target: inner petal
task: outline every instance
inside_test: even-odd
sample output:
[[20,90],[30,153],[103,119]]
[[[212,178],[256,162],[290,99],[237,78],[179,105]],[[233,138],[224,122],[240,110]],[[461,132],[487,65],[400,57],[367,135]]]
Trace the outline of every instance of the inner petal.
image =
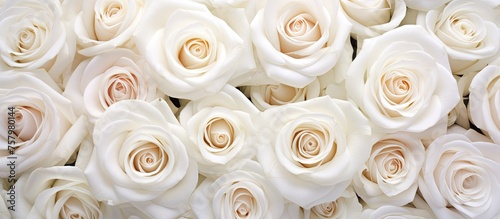
[[234,135],[234,129],[232,125],[225,119],[220,117],[217,117],[210,120],[207,125],[205,129],[204,138],[205,143],[209,146],[217,151],[224,149],[228,147],[233,143]]

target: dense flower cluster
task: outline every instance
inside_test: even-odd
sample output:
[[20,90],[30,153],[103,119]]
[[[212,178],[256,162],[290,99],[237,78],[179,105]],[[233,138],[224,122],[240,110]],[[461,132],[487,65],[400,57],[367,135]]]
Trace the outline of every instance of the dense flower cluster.
[[500,18],[500,2],[493,0],[6,0],[0,2],[0,163],[1,183],[0,218],[271,218],[296,219],[409,217],[417,218],[500,218]]

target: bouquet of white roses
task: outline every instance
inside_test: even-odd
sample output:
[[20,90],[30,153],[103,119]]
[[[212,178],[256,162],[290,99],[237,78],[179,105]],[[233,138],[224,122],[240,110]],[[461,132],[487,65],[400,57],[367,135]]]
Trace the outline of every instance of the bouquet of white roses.
[[500,2],[491,0],[103,0],[0,0],[0,136],[1,218],[308,218],[498,218],[500,212]]

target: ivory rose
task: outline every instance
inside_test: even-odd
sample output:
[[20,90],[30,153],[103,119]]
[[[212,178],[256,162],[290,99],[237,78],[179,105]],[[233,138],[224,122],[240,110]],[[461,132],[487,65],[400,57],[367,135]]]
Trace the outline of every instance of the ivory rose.
[[427,148],[425,161],[418,179],[419,189],[423,197],[438,218],[491,218],[498,217],[500,213],[500,183],[498,177],[500,174],[500,167],[498,145],[489,142],[477,141],[474,132],[466,132],[463,134],[457,134],[453,133],[444,135],[434,140]]
[[293,87],[283,84],[268,84],[253,86],[250,87],[250,96],[253,104],[258,108],[263,111],[274,106],[277,106],[295,102],[305,101],[320,96],[321,87],[318,79],[314,79],[311,83],[302,88]]
[[172,218],[184,212],[190,195],[197,183],[198,173],[196,162],[189,157],[186,150],[187,144],[191,143],[188,138],[185,131],[179,124],[166,103],[161,99],[151,103],[139,100],[125,100],[117,103],[108,108],[96,123],[93,134],[94,148],[89,162],[84,172],[88,179],[92,191],[96,199],[110,205],[129,204],[138,209],[149,217],[156,218]]
[[141,19],[144,12],[144,0],[86,0],[82,2],[82,9],[78,14],[75,20],[73,27],[77,37],[78,43],[83,48],[78,51],[81,55],[92,56],[120,47],[133,48],[132,44],[130,40]]
[[500,95],[500,66],[491,65],[486,67],[475,76],[472,81],[469,88],[470,92],[469,99],[469,114],[472,122],[492,139],[495,143],[500,144],[500,120],[498,112],[500,111],[500,99],[498,98]]
[[193,143],[188,145],[188,152],[195,158],[198,163],[200,173],[208,177],[217,177],[237,169],[246,162],[255,156],[256,150],[254,146],[256,131],[251,117],[259,111],[240,91],[233,87],[226,85],[220,92],[214,95],[208,96],[202,99],[189,102],[182,110],[179,116],[180,123],[186,130],[189,137]]
[[341,55],[345,43],[349,36],[351,26],[345,17],[338,13],[339,7],[338,1],[316,0],[311,1],[307,0],[275,0],[266,2],[264,7],[258,11],[251,23],[252,39],[257,52],[258,58],[264,69],[266,75],[272,80],[289,86],[301,88],[312,82],[316,77],[324,74],[333,68]]
[[366,38],[370,38],[382,34],[399,26],[406,14],[406,3],[402,0],[372,0],[368,1],[350,0],[340,0],[340,8],[347,18],[353,25],[351,32],[358,40]]
[[152,71],[142,57],[127,49],[116,49],[85,60],[78,65],[69,79],[64,95],[72,100],[73,109],[78,114],[82,114],[87,116],[90,123],[94,124],[95,122],[109,106],[122,100],[133,99],[148,101],[152,101],[156,98],[164,96],[160,93],[152,76]]
[[242,218],[281,218],[284,208],[284,201],[277,190],[273,187],[263,175],[262,171],[259,164],[254,163],[248,163],[241,169],[223,175],[215,180],[207,178],[197,187],[190,200],[190,204],[197,218],[221,219]]
[[96,200],[91,192],[84,173],[78,167],[64,166],[56,166],[58,167],[40,168],[27,175],[22,176],[15,185],[17,197],[15,211],[11,211],[13,218],[85,218],[90,218],[101,219],[105,218],[103,214],[102,204]]
[[[78,120],[72,110],[70,100],[61,95],[61,91],[54,81],[42,70],[39,71],[25,72],[8,71],[0,73],[0,107],[4,112],[0,119],[0,143],[0,177],[7,178],[11,173],[9,163],[15,161],[15,174],[10,178],[16,178],[39,167],[47,167],[57,165],[64,165],[76,149],[85,136],[85,121],[81,116]],[[15,157],[15,160],[9,159],[9,155]],[[8,111],[9,107],[14,107],[12,111]],[[12,126],[8,127],[9,121]]]
[[303,102],[293,103],[269,109],[258,115],[259,123],[258,129],[260,141],[258,149],[257,158],[269,180],[285,198],[305,209],[309,209],[316,205],[336,200],[349,185],[356,173],[369,156],[370,150],[370,137],[371,133],[368,121],[354,105],[346,101],[334,99],[325,96]]
[[391,133],[402,131],[418,133],[426,130],[435,125],[449,113],[456,105],[460,99],[456,82],[450,71],[444,46],[434,39],[421,27],[413,25],[406,25],[388,32],[378,37],[366,40],[360,53],[356,56],[347,73],[346,86],[348,99],[356,104],[371,121],[374,132],[383,133]]
[[5,2],[0,11],[0,32],[3,33],[0,37],[0,70],[17,69],[17,70],[28,71],[38,69],[44,69],[61,87],[63,82],[63,74],[70,70],[76,48],[74,36],[68,28],[68,24],[63,19],[63,13],[60,1],[56,0],[11,0]]
[[494,59],[498,57],[500,50],[500,20],[496,17],[500,12],[500,8],[492,6],[488,1],[462,0],[453,0],[444,6],[425,12],[420,12],[417,18],[417,24],[423,26],[431,35],[435,39],[440,41],[444,44],[449,57],[452,72],[458,75],[462,75],[474,71],[479,71]]
[[[217,93],[238,72],[245,63],[253,63],[253,60],[241,59],[244,45],[243,39],[221,19],[213,15],[203,4],[189,1],[164,0],[166,1],[147,1],[145,8],[148,12],[144,16],[142,21],[134,35],[134,40],[139,51],[145,58],[155,72],[153,76],[158,83],[161,90],[169,96],[186,99],[198,99],[205,96]],[[239,25],[246,25],[242,21]]]
[[367,205],[373,208],[388,205],[403,206],[413,201],[415,195],[418,187],[417,183],[418,175],[424,161],[425,154],[425,150],[421,140],[406,133],[396,133],[383,136],[372,147],[371,154],[363,168],[359,171],[353,182],[356,193],[364,200]]

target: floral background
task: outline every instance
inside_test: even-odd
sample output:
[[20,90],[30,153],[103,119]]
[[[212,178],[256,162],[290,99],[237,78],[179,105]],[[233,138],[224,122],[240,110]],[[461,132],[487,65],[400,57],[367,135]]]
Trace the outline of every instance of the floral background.
[[0,0],[0,174],[2,184],[0,218],[382,218],[394,216],[408,218],[499,218],[500,211],[500,2],[495,0],[102,0]]

